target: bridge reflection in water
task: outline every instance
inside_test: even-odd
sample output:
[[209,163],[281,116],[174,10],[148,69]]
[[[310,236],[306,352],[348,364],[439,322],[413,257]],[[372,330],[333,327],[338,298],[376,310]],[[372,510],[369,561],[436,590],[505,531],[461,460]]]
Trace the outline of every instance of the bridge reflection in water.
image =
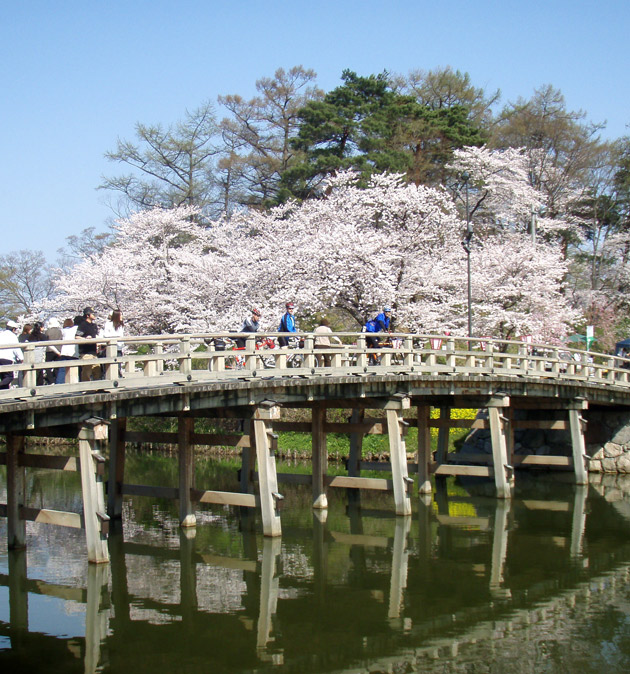
[[[622,607],[621,626],[629,620],[630,521],[626,517],[627,500],[608,503],[601,486],[531,485],[510,501],[481,497],[451,482],[438,482],[434,494],[415,504],[413,517],[396,517],[387,512],[385,498],[333,499],[327,511],[293,508],[280,538],[257,535],[254,511],[245,509],[237,516],[220,507],[210,510],[211,524],[180,530],[176,511],[153,509],[154,521],[144,515],[142,499],[130,499],[124,531],[114,531],[109,538],[110,565],[68,564],[68,542],[48,531],[48,560],[34,563],[39,578],[30,577],[25,550],[8,551],[8,573],[0,574],[0,592],[8,593],[9,615],[0,616],[0,670],[40,669],[53,658],[59,671],[111,672],[178,671],[337,671],[428,671],[443,671],[451,663],[493,661],[516,657],[531,663],[530,671],[554,658],[561,658],[566,671],[596,671],[600,635],[584,633],[577,616],[587,617],[601,605]],[[84,637],[54,631],[55,615],[84,613]],[[617,662],[630,662],[630,652],[623,650],[628,625],[617,641],[609,639],[607,648],[616,649]],[[553,643],[554,655],[542,656],[531,644]],[[37,595],[58,598],[51,609],[36,601]],[[81,583],[70,582],[78,567],[82,569]],[[83,560],[79,543],[73,549],[77,560]],[[583,666],[586,648],[593,670]],[[29,536],[35,538],[37,524],[29,526]],[[30,622],[50,629],[37,631]]]

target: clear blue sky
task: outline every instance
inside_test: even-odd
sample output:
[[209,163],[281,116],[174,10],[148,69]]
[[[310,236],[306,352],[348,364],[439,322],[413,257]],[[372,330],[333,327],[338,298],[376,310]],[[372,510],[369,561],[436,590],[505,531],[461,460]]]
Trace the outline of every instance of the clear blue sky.
[[316,70],[320,87],[328,91],[339,84],[341,71],[347,67],[363,75],[381,72],[402,73],[448,65],[470,74],[473,84],[489,91],[500,88],[503,104],[520,96],[528,98],[536,87],[549,83],[563,91],[570,110],[586,110],[589,121],[607,122],[606,137],[615,138],[629,133],[630,109],[628,41],[630,36],[630,3],[626,0],[574,1],[452,0],[323,0],[307,3],[297,0],[45,0],[7,0],[2,4],[0,41],[2,170],[1,245],[0,254],[21,249],[42,250],[51,263],[67,237],[91,226],[103,231],[111,214],[98,187],[102,175],[117,175],[122,167],[107,162],[102,155],[115,147],[117,138],[133,139],[135,122],[171,124],[203,102],[231,92],[251,97],[257,78],[272,75],[277,68],[301,65]]

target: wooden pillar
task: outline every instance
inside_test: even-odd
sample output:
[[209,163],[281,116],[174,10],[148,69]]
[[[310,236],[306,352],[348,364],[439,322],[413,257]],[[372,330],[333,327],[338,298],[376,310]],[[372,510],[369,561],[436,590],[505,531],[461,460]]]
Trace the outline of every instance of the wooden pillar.
[[411,480],[408,476],[406,449],[403,432],[405,423],[402,417],[402,410],[410,408],[409,398],[405,397],[398,399],[393,399],[388,402],[386,409],[386,415],[388,428],[390,455],[395,505],[395,511],[397,515],[411,515],[411,502],[409,496],[409,484]]
[[450,407],[440,407],[440,425],[438,431],[438,435],[436,461],[438,466],[447,462],[447,457],[449,445],[450,427]]
[[417,454],[418,476],[418,492],[421,494],[431,494],[432,488],[430,478],[431,446],[431,436],[429,424],[431,407],[427,405],[418,405],[418,420],[417,424],[418,432],[418,445]]
[[94,563],[101,563],[109,561],[105,523],[109,519],[105,512],[104,492],[102,475],[96,471],[95,460],[102,464],[100,455],[97,450],[96,443],[107,439],[107,425],[100,420],[95,419],[84,422],[80,429],[78,437],[83,504],[83,515],[88,553],[88,561]]
[[[364,433],[357,431],[352,431],[350,435],[350,442],[348,466],[348,474],[351,478],[360,476],[360,463],[362,456],[362,444]],[[365,417],[365,408],[356,408],[353,409],[350,421],[351,424],[359,424],[363,422]],[[359,490],[350,490],[354,492]]]
[[21,509],[25,504],[25,492],[26,488],[25,471],[21,460],[24,454],[25,440],[23,435],[7,434],[6,438],[7,482],[7,513],[8,549],[20,549],[26,547],[26,523],[22,516]]
[[326,419],[326,410],[323,406],[315,405],[312,410],[312,484],[313,508],[318,509],[326,509],[328,506],[325,482],[325,477],[327,473],[327,442],[325,429],[324,427]]
[[109,471],[108,480],[107,511],[110,518],[119,520],[122,516],[122,506],[123,498],[122,489],[124,482],[124,476],[126,452],[125,434],[127,421],[126,418],[115,418],[111,423],[109,430]]
[[252,421],[248,419],[243,422],[246,424],[250,442],[248,447],[242,447],[241,456],[240,487],[242,493],[253,493],[254,490],[253,475],[255,468],[255,436]]
[[255,410],[252,422],[254,426],[254,430],[259,479],[259,491],[263,525],[263,535],[272,537],[281,535],[281,525],[278,510],[278,506],[283,498],[278,492],[275,457],[270,445],[271,421],[279,418],[279,408],[272,402],[260,404]]
[[496,492],[498,498],[511,498],[510,480],[507,475],[512,469],[507,460],[506,426],[505,419],[502,414],[502,408],[509,404],[509,398],[507,396],[494,399],[489,403],[488,408],[494,469]]
[[584,430],[585,422],[582,418],[580,411],[587,408],[587,402],[583,400],[579,400],[572,404],[568,411],[572,444],[572,451],[574,467],[575,483],[579,485],[584,485],[588,484],[588,473],[586,467],[586,452],[584,436]]
[[193,505],[191,498],[191,489],[195,487],[194,464],[194,447],[192,441],[192,435],[194,431],[194,418],[181,415],[178,418],[178,448],[179,470],[179,510],[180,526],[185,527],[192,527],[196,526],[196,518]]

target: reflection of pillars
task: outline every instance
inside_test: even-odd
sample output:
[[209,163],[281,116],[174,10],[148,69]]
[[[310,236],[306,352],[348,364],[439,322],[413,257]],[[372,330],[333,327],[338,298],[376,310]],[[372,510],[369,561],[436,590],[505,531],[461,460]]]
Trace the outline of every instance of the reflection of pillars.
[[324,426],[326,418],[326,410],[323,406],[315,405],[312,410],[312,486],[313,508],[318,509],[326,509],[328,506],[327,497],[325,489],[325,478],[327,471],[327,443],[325,430]]
[[197,608],[196,581],[195,544],[195,540],[196,528],[182,528],[180,531],[180,607],[182,618],[185,623],[190,624],[192,618]]
[[327,554],[326,531],[327,510],[313,510],[313,560],[315,593],[321,605],[325,605],[327,598],[326,590],[327,574]]
[[89,565],[88,569],[85,644],[84,673],[92,674],[98,670],[101,644],[107,635],[109,610],[100,610],[103,586],[107,584],[108,578],[108,568],[104,565]]
[[571,545],[570,552],[572,558],[580,557],[583,553],[583,541],[586,519],[586,502],[588,491],[588,486],[584,485],[578,485],[575,487],[574,506],[573,511],[571,537]]
[[418,505],[418,544],[420,552],[419,556],[421,569],[426,571],[431,556],[432,544],[431,522],[432,506],[432,500],[430,495],[425,495],[420,497]]
[[281,536],[281,523],[277,508],[282,498],[278,492],[277,475],[276,470],[275,457],[270,445],[271,422],[279,417],[279,408],[271,402],[267,402],[258,406],[254,412],[253,419],[259,479],[259,492],[263,525],[263,532],[265,536]]
[[488,409],[491,437],[496,494],[497,498],[510,498],[511,494],[510,485],[508,474],[512,469],[507,460],[506,429],[506,420],[501,413],[504,405],[504,400],[499,400],[494,404],[489,404]]
[[114,618],[117,625],[124,629],[130,621],[129,593],[128,593],[126,561],[124,549],[124,538],[122,524],[119,522],[113,525],[109,538],[109,547],[111,558],[110,564],[111,568],[112,600],[114,607]]
[[432,490],[430,479],[430,472],[429,467],[431,460],[431,436],[429,424],[431,407],[427,405],[419,405],[417,425],[418,429],[418,448],[417,453],[418,475],[418,490],[420,494],[430,494]]
[[260,608],[257,629],[257,647],[259,651],[264,650],[269,641],[272,640],[271,634],[272,630],[272,619],[276,612],[278,595],[279,579],[276,575],[276,559],[281,551],[281,537],[263,539],[263,550],[261,574]]
[[178,448],[179,470],[179,510],[180,526],[185,527],[192,527],[196,526],[196,518],[191,497],[191,490],[195,485],[194,462],[194,447],[192,441],[192,436],[194,432],[194,418],[186,416],[178,416]]
[[9,549],[8,556],[9,578],[9,605],[11,645],[15,650],[23,645],[23,640],[28,632],[28,594],[26,589],[27,571],[27,560],[26,549]]
[[403,592],[407,585],[408,559],[408,551],[406,550],[407,540],[411,525],[411,518],[406,518],[396,517],[392,561],[388,617],[390,620],[400,618],[400,615],[403,603]]
[[21,509],[25,504],[25,468],[19,465],[24,454],[25,440],[23,435],[7,434],[6,438],[7,484],[7,507],[8,549],[20,549],[26,547],[26,523],[21,514]]
[[109,454],[110,458],[109,467],[108,492],[108,514],[110,518],[117,519],[122,517],[122,504],[123,500],[122,487],[124,483],[124,478],[126,451],[125,435],[127,418],[116,418],[111,423],[109,430]]
[[102,465],[101,458],[96,450],[96,442],[107,439],[107,425],[95,419],[84,422],[79,431],[78,437],[83,506],[83,515],[88,553],[88,561],[95,563],[109,562],[109,556],[106,535],[103,531],[101,523],[105,524],[107,518],[105,511],[103,483],[101,474],[97,475],[95,461]]
[[586,404],[585,401],[577,401],[572,406],[573,408],[568,410],[571,434],[575,481],[576,485],[586,485],[588,482],[588,476],[586,466],[586,453],[584,435],[584,426],[586,422],[583,419],[580,412]]
[[[349,554],[352,562],[352,568],[359,582],[362,582],[367,564],[366,563],[366,556],[365,547],[361,545],[351,545]],[[363,534],[363,521],[361,515],[360,501],[353,501],[349,500],[347,509],[349,520],[349,525],[350,533],[354,535],[359,535]],[[361,490],[348,490],[349,493]]]
[[410,478],[408,476],[406,449],[403,433],[405,423],[402,417],[402,409],[409,408],[409,399],[405,398],[400,401],[390,401],[390,405],[395,402],[397,409],[386,409],[386,415],[388,428],[390,455],[395,506],[396,515],[411,515],[411,501],[409,495]]
[[510,597],[511,593],[509,589],[503,588],[504,576],[504,567],[507,553],[508,535],[508,518],[511,502],[508,500],[498,500],[496,504],[493,535],[492,554],[490,581],[489,585],[491,594],[496,597]]

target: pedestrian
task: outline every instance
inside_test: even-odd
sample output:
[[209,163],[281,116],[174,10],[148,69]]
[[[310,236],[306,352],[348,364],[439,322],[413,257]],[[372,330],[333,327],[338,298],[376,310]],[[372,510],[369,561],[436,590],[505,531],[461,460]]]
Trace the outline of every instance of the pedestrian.
[[[278,329],[279,332],[288,333],[293,333],[297,332],[297,327],[294,315],[294,304],[290,302],[285,304],[286,312],[282,317]],[[286,337],[280,336],[278,339],[279,346],[287,346],[289,342]]]
[[28,335],[30,335],[33,326],[29,323],[27,323],[23,325],[22,331],[18,337],[18,341],[21,343],[28,341]]
[[[239,331],[241,333],[254,333],[258,332],[260,326],[259,321],[260,321],[261,313],[259,309],[253,308],[251,312],[251,316],[245,319]],[[244,348],[246,344],[246,338],[240,337],[236,340],[238,348]]]
[[[332,347],[331,343],[331,339],[338,344],[343,344],[337,336],[329,337],[332,332],[328,319],[322,318],[318,327],[314,331],[315,336],[314,343],[315,349],[329,349]],[[330,367],[332,362],[332,356],[329,354],[317,354],[316,357],[318,366]]]
[[[364,327],[364,331],[369,334],[366,336],[367,348],[376,349],[380,347],[380,341],[376,333],[389,331],[392,310],[390,306],[384,306],[382,312],[378,314],[375,318],[367,321]],[[369,364],[374,365],[378,364],[378,355],[375,353],[369,353]]]
[[[17,364],[23,362],[23,357],[22,350],[17,346],[19,343],[17,333],[19,329],[19,325],[11,320],[7,320],[5,329],[0,332],[0,365],[4,366]],[[9,389],[14,379],[14,372],[11,370],[4,372],[0,372],[0,389]]]
[[[64,320],[62,331],[62,340],[75,340],[78,326],[72,319],[68,318]],[[60,349],[61,355],[61,360],[77,360],[79,356],[77,344],[63,344]],[[70,377],[68,376],[69,372],[69,368],[65,367],[60,367],[57,371],[57,375],[56,384],[69,383]]]
[[[119,308],[111,312],[112,313],[109,318],[105,323],[101,335],[103,337],[111,338],[115,337],[120,338],[124,337],[124,324],[122,312]],[[119,341],[117,343],[117,355],[119,358],[123,356],[123,342]],[[119,375],[122,376],[122,363],[119,363]]]
[[[59,340],[63,339],[63,336],[59,321],[56,317],[50,317],[47,322],[45,334],[48,340]],[[45,380],[47,384],[52,384],[56,383],[58,371],[58,368],[50,368],[45,371]],[[48,348],[45,354],[45,358],[46,362],[52,362],[59,359],[61,346],[56,351],[56,353]]]
[[[83,309],[83,319],[79,324],[76,333],[76,339],[85,340],[85,343],[79,343],[79,359],[82,361],[92,361],[97,359],[97,344],[95,340],[99,335],[99,328],[96,322],[94,309],[88,306]],[[97,364],[87,362],[81,369],[81,381],[97,380],[101,378],[102,370],[101,366]]]
[[[34,364],[40,364],[46,362],[47,353],[50,352],[58,356],[60,353],[57,347],[51,345],[47,346],[41,343],[48,341],[48,337],[44,331],[44,324],[38,321],[33,324],[32,329],[26,340],[29,343],[35,343],[39,345],[34,348]],[[45,378],[45,368],[36,368],[36,385],[41,386],[48,382]]]

